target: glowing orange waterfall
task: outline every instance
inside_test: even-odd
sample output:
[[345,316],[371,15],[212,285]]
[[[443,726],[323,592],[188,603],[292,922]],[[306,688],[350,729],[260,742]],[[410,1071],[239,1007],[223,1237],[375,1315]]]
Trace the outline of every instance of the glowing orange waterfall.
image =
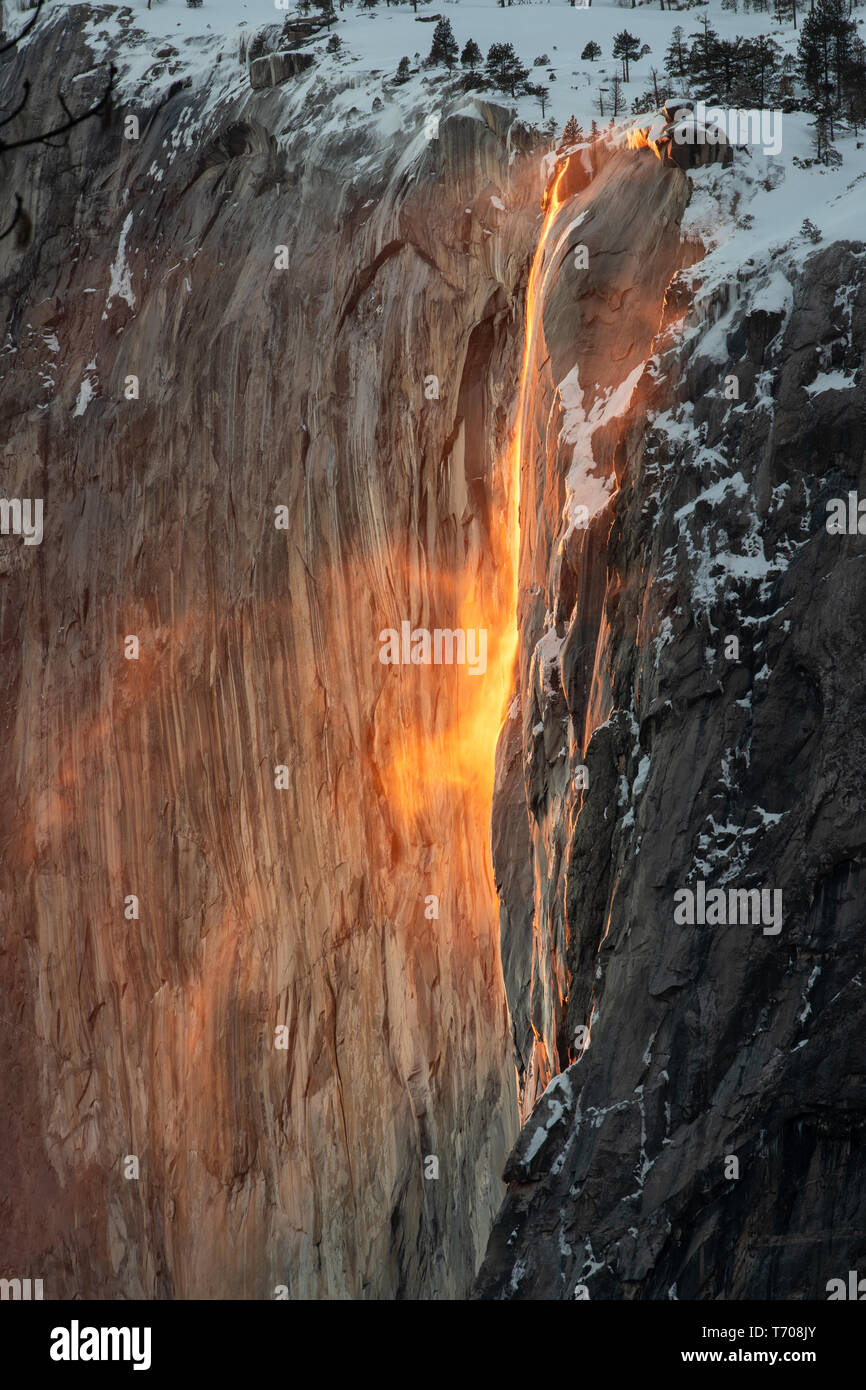
[[534,400],[537,375],[535,363],[541,317],[551,275],[559,264],[560,255],[575,224],[571,222],[553,239],[554,227],[563,204],[561,186],[570,162],[566,159],[545,199],[545,216],[528,280],[525,316],[525,333],[516,424],[511,448],[510,471],[512,501],[509,543],[509,559],[512,566],[512,587],[514,624],[512,660],[517,651],[519,581],[521,476],[526,428]]
[[503,521],[494,524],[491,539],[494,571],[503,577],[496,585],[497,603],[479,601],[473,574],[439,576],[450,594],[450,607],[463,629],[488,628],[488,666],[482,678],[475,678],[454,666],[438,673],[446,700],[439,706],[441,721],[436,729],[418,727],[411,715],[411,696],[407,696],[399,749],[384,774],[393,802],[409,818],[436,814],[439,797],[460,792],[467,795],[479,824],[488,825],[492,798],[495,751],[508,698],[512,692],[518,639],[518,601],[520,534],[520,481],[527,426],[535,398],[536,360],[542,310],[549,283],[574,222],[554,234],[561,207],[561,187],[568,165],[565,161],[543,202],[544,218],[530,270],[526,298],[524,339],[515,426],[504,469],[507,501]]

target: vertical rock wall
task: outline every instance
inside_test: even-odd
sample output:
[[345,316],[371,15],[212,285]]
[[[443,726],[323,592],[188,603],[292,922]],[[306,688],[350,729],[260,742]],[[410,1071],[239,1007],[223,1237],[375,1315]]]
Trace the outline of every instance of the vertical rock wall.
[[[564,912],[569,826],[576,807],[575,778],[595,729],[610,713],[611,662],[604,629],[605,552],[617,436],[609,422],[625,412],[661,322],[665,291],[683,257],[678,225],[688,196],[685,176],[671,162],[663,166],[647,151],[584,147],[572,156],[559,184],[562,207],[551,227],[544,294],[538,306],[538,342],[527,370],[532,382],[522,459],[518,693],[502,733],[494,811],[494,861],[502,892],[503,959],[517,1050],[524,1114],[574,1051],[568,1027],[568,931]],[[604,866],[603,850],[594,875]]]
[[[477,684],[462,670],[383,667],[378,633],[401,622],[454,627],[467,593],[494,628],[509,593],[495,532],[510,505],[500,468],[520,344],[517,306],[540,195],[538,162],[504,110],[472,105],[425,138],[422,113],[401,133],[331,116],[326,93],[316,110],[292,108],[285,90],[217,98],[207,81],[150,104],[126,88],[110,121],[78,128],[67,149],[23,152],[9,179],[27,182],[32,244],[0,243],[7,336],[2,355],[3,487],[7,496],[44,498],[44,542],[0,541],[2,780],[2,1112],[3,1271],[44,1277],[46,1297],[272,1297],[280,1284],[294,1297],[453,1297],[469,1287],[501,1195],[499,1175],[516,1130],[516,1103],[488,849],[489,795],[483,772],[502,711],[491,693],[489,750],[473,765],[448,759],[456,723],[478,712]],[[101,78],[78,9],[43,31],[3,68],[4,101],[29,76],[38,122],[58,59],[83,74],[82,100]],[[141,140],[124,141],[121,117],[139,114]],[[139,660],[124,659],[126,637],[139,638]]]
[[[535,549],[522,568],[550,617],[544,634],[525,600],[519,731],[505,730],[496,810],[496,875],[506,885],[503,957],[516,1028],[530,1042],[525,1058],[525,1126],[505,1169],[509,1188],[476,1286],[479,1297],[506,1299],[806,1299],[826,1296],[827,1283],[865,1260],[862,909],[858,893],[866,840],[859,771],[866,719],[859,669],[864,638],[862,536],[827,532],[827,501],[864,488],[862,365],[866,319],[863,246],[840,243],[798,262],[746,263],[722,293],[689,301],[702,272],[663,283],[689,248],[672,255],[657,214],[682,204],[675,176],[646,149],[634,154],[649,185],[632,217],[607,221],[603,246],[593,244],[591,218],[574,234],[590,245],[589,275],[577,283],[566,261],[543,318],[554,382],[576,360],[589,430],[566,386],[561,408],[541,390],[526,490]],[[615,479],[615,491],[582,531],[563,536],[548,522],[551,487],[589,442],[599,475]],[[674,916],[678,893],[712,889],[781,893],[781,923],[690,923]],[[590,405],[641,357],[648,359],[623,397],[593,415]],[[614,189],[587,190],[599,220],[637,185],[630,174]],[[514,866],[503,826],[521,823]],[[647,342],[641,311],[656,315],[659,334]],[[599,294],[611,250],[621,263]],[[570,438],[566,461],[556,449],[560,426]],[[567,778],[579,763],[587,768],[588,786]],[[515,1001],[530,998],[528,1019]]]

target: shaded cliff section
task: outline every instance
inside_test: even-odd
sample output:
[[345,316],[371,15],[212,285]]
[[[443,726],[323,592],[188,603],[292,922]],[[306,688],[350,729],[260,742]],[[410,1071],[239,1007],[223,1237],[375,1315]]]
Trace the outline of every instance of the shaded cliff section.
[[[230,53],[207,80],[149,101],[121,90],[110,121],[77,128],[66,150],[39,147],[7,162],[8,187],[24,186],[35,233],[28,249],[0,243],[6,341],[2,351],[3,494],[45,499],[43,545],[0,540],[2,865],[2,1273],[42,1276],[47,1297],[270,1297],[385,1298],[458,1296],[474,1277],[500,1197],[499,1174],[516,1132],[516,1104],[492,881],[484,859],[488,809],[436,780],[412,813],[396,805],[385,776],[408,730],[438,731],[448,695],[425,671],[413,683],[378,662],[381,628],[442,617],[443,576],[475,572],[481,604],[502,605],[490,564],[490,519],[508,503],[498,471],[520,344],[515,305],[538,217],[538,157],[506,111],[480,104],[443,118],[436,140],[423,138],[424,111],[386,141],[373,122],[331,120],[328,92],[293,106],[290,88],[254,94],[246,81],[219,97]],[[4,103],[30,78],[30,121],[43,117],[57,68],[83,74],[77,96],[101,89],[100,60],[126,51],[89,47],[79,8],[47,25],[1,68]],[[123,139],[123,116],[139,115],[140,140]],[[139,660],[123,659],[127,635],[139,637]],[[288,508],[288,530],[275,527],[276,507]]]
[[[525,901],[553,901],[557,956],[547,964],[537,943],[555,935],[528,912],[521,921],[508,901],[506,929],[524,938],[503,945],[503,960],[532,959],[531,997],[565,983],[554,1078],[530,1115],[504,1171],[508,1189],[475,1290],[484,1299],[825,1299],[827,1282],[866,1262],[866,1083],[862,1062],[864,1013],[862,881],[866,828],[861,779],[866,727],[861,667],[866,632],[863,536],[826,533],[827,499],[866,489],[866,398],[860,377],[866,346],[866,247],[840,243],[784,267],[790,291],[778,310],[757,307],[780,269],[748,263],[703,312],[664,328],[700,288],[700,268],[675,279],[666,297],[662,330],[629,410],[593,443],[612,463],[619,488],[559,569],[542,545],[535,566],[552,565],[546,602],[564,634],[544,700],[523,676],[524,741],[516,740],[510,786],[524,785],[530,839],[544,839]],[[677,926],[674,893],[700,880],[712,886],[782,890],[783,921],[775,936],[756,926]],[[557,764],[537,753],[567,739],[589,771],[589,787],[571,791]],[[713,321],[725,312],[722,338],[704,351]],[[497,874],[507,876],[507,836],[500,833]],[[585,325],[576,315],[574,347],[579,352]]]

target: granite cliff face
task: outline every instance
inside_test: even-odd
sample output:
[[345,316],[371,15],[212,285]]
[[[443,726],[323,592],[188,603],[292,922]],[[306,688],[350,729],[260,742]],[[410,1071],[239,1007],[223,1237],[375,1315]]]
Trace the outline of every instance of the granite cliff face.
[[[606,721],[613,670],[598,631],[604,600],[604,557],[618,433],[609,421],[626,409],[660,326],[666,289],[689,250],[680,236],[680,219],[688,198],[688,181],[680,169],[647,153],[584,146],[571,156],[558,185],[562,206],[551,227],[544,282],[536,306],[538,341],[526,370],[533,383],[522,450],[520,595],[518,609],[521,640],[516,693],[501,739],[493,814],[494,864],[502,891],[503,951],[524,1111],[528,1110],[568,1056],[568,930],[565,915],[566,846],[573,780],[596,726]],[[597,445],[594,455],[589,443],[597,429]]]
[[[46,1297],[447,1298],[473,1292],[484,1299],[821,1297],[827,1279],[865,1262],[859,879],[865,833],[858,774],[866,728],[855,670],[864,640],[860,537],[828,534],[825,505],[862,483],[866,309],[862,245],[744,263],[723,283],[711,275],[689,205],[701,178],[719,190],[737,164],[694,173],[640,141],[584,144],[553,165],[511,113],[430,79],[428,101],[397,121],[391,96],[362,115],[352,89],[317,77],[317,28],[262,30],[242,54],[202,40],[194,64],[174,45],[150,49],[130,10],[105,5],[55,16],[0,67],[3,103],[31,80],[30,122],[47,115],[57,65],[76,72],[82,102],[100,92],[109,60],[120,68],[113,110],[51,146],[3,156],[8,188],[25,190],[31,237],[1,239],[3,495],[45,501],[42,544],[1,536],[3,795],[0,1095],[9,1137],[0,1149],[0,1273],[43,1278]],[[381,663],[381,633],[402,626],[488,630],[488,670]],[[676,896],[699,886],[782,892],[781,930],[675,921]]]
[[[254,91],[236,53],[223,53],[205,78],[165,90],[167,58],[137,48],[129,12],[104,7],[46,24],[1,70],[4,94],[32,81],[31,123],[45,115],[56,67],[88,74],[76,95],[96,94],[113,57],[123,77],[111,118],[75,129],[68,150],[38,147],[7,158],[8,188],[26,187],[32,242],[0,242],[7,337],[2,356],[5,495],[45,499],[43,544],[2,537],[3,920],[2,1106],[11,1137],[3,1149],[2,1269],[44,1278],[46,1297],[274,1297],[449,1297],[466,1292],[484,1251],[518,1117],[489,853],[489,787],[501,702],[479,712],[479,682],[458,668],[397,668],[380,663],[380,630],[401,624],[454,626],[470,595],[489,619],[508,604],[492,527],[509,502],[500,466],[520,348],[519,298],[541,195],[540,161],[506,110],[471,103],[427,130],[424,109],[404,131],[345,113],[345,94],[319,89],[293,105],[292,89]],[[484,715],[490,736],[472,760],[453,732]],[[138,116],[139,139],[125,139],[127,116]],[[144,76],[123,78],[131,51]]]
[[[703,287],[701,266],[676,274],[662,295],[654,271],[673,266],[674,252],[649,249],[640,266],[628,262],[649,231],[605,220],[604,191],[590,188],[596,220],[579,229],[593,263],[592,226],[605,227],[603,255],[621,253],[620,302],[644,285],[658,309],[658,336],[638,335],[626,350],[618,318],[611,364],[591,360],[601,310],[594,281],[560,275],[543,320],[553,380],[561,380],[572,344],[590,403],[643,356],[647,361],[611,411],[598,409],[599,430],[573,434],[616,488],[581,532],[555,525],[567,463],[551,468],[569,396],[538,401],[535,473],[537,531],[532,555],[523,554],[524,612],[519,706],[503,734],[493,828],[497,877],[504,886],[503,960],[525,1073],[527,1120],[505,1170],[509,1186],[475,1290],[478,1297],[505,1299],[824,1299],[826,1284],[866,1259],[863,1185],[866,1094],[858,1041],[864,1030],[860,881],[866,836],[860,774],[866,717],[859,671],[865,595],[861,536],[827,533],[828,503],[864,487],[864,391],[857,379],[866,346],[864,245],[791,250],[773,266],[747,260],[726,286]],[[781,920],[700,925],[674,915],[682,895],[718,888],[781,893]],[[662,198],[659,165],[642,152]],[[508,847],[519,842],[527,852],[515,866]]]

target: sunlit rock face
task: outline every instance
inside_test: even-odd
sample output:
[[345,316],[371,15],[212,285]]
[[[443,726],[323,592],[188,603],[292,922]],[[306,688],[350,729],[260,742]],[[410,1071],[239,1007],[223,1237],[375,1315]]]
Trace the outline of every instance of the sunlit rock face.
[[[863,576],[857,537],[826,532],[824,504],[862,485],[863,247],[833,247],[808,261],[777,311],[760,266],[738,271],[740,306],[720,348],[707,348],[719,302],[691,308],[694,248],[680,239],[687,175],[648,144],[577,151],[562,174],[537,304],[524,302],[543,189],[539,152],[503,110],[470,99],[428,122],[440,92],[402,128],[338,104],[332,91],[292,104],[301,73],[280,36],[188,83],[169,52],[69,144],[4,161],[9,187],[25,190],[32,240],[0,239],[5,340],[1,356],[5,496],[44,500],[42,544],[0,537],[0,715],[5,733],[0,1048],[0,1273],[42,1279],[46,1297],[444,1298],[475,1290],[488,1299],[820,1297],[828,1279],[862,1263],[862,800]],[[98,93],[105,60],[141,51],[130,12],[103,7],[66,16],[0,68],[4,110],[28,76],[33,121],[44,115],[61,48],[82,101]],[[699,880],[782,891],[781,932],[675,922],[675,896]],[[382,633],[485,629],[486,667],[383,664]],[[519,508],[509,459],[517,398],[525,399]],[[535,327],[530,385],[521,369],[527,323]],[[720,389],[723,373],[734,372],[747,412]]]
[[[519,304],[541,196],[540,160],[504,110],[472,104],[425,133],[424,114],[397,132],[355,119],[281,106],[287,90],[255,92],[233,54],[239,90],[220,98],[216,76],[151,105],[126,95],[109,122],[75,130],[69,150],[32,150],[11,170],[9,187],[26,186],[34,238],[25,250],[2,241],[4,491],[45,500],[43,544],[2,538],[3,922],[2,1112],[3,1272],[34,1272],[50,1297],[274,1297],[382,1298],[459,1296],[474,1277],[502,1191],[500,1175],[518,1120],[488,845],[492,758],[502,713],[508,493],[501,470],[521,343]],[[452,667],[382,665],[379,632],[393,626],[456,627],[469,612],[491,635],[487,674]],[[38,121],[62,44],[67,69],[88,73],[81,98],[100,84],[80,8],[5,65],[4,102],[27,74]],[[140,140],[123,139],[123,112],[139,113]],[[139,659],[125,659],[127,637],[139,639]]]
[[[666,289],[683,258],[679,224],[688,194],[686,179],[672,164],[662,167],[651,151],[585,147],[574,154],[562,177],[563,206],[551,228],[547,293],[536,307],[539,339],[527,371],[533,383],[522,455],[518,697],[512,702],[500,743],[493,820],[494,863],[502,894],[502,946],[524,1113],[569,1058],[567,931],[564,909],[574,785],[595,729],[609,718],[613,669],[605,631],[605,551],[620,434],[611,422],[624,413],[654,348]],[[605,862],[603,849],[588,877],[594,883]]]
[[[572,237],[589,245],[589,268],[579,280],[565,257],[546,310],[532,445],[524,467],[520,688],[500,746],[493,833],[497,877],[504,887],[503,959],[523,1068],[525,1126],[504,1170],[509,1186],[475,1290],[490,1299],[824,1299],[827,1281],[862,1263],[864,1114],[861,872],[866,838],[861,782],[866,713],[860,680],[866,588],[861,536],[846,497],[863,489],[864,390],[857,375],[866,336],[864,246],[835,245],[784,271],[751,262],[740,268],[723,305],[713,296],[688,304],[702,271],[675,274],[697,251],[673,246],[685,177],[642,148],[634,176],[577,193],[562,219],[591,210]],[[678,895],[702,888],[779,892],[782,922],[675,918]],[[588,525],[563,535],[566,475],[588,443],[574,386],[553,390],[574,361],[599,474],[615,481],[606,503],[585,468],[572,474],[590,503]],[[634,368],[633,390],[593,414],[592,404]],[[627,216],[632,188],[652,214]],[[839,533],[827,532],[828,502],[836,498]],[[724,334],[712,321],[732,306]],[[619,251],[623,278],[607,267]]]

